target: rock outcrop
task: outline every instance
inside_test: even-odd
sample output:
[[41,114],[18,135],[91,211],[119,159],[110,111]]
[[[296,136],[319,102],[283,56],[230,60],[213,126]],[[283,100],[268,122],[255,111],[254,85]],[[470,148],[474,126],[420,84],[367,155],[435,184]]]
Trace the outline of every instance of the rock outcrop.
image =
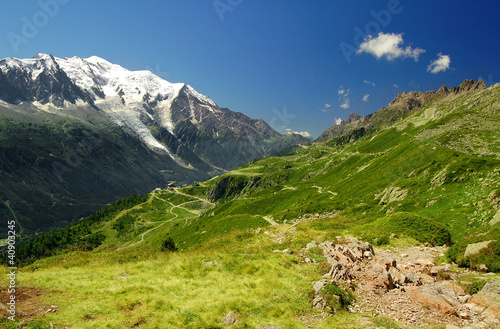
[[436,266],[429,255],[431,251],[440,248],[442,254],[444,247],[433,248],[425,247],[417,248],[420,252],[412,252],[412,255],[402,254],[391,256],[392,252],[380,250],[378,255],[370,244],[351,237],[337,237],[338,242],[327,241],[317,244],[314,240],[301,250],[301,254],[305,259],[309,250],[316,247],[322,248],[330,269],[321,279],[312,283],[314,294],[311,306],[329,313],[335,310],[335,305],[342,304],[342,295],[337,296],[337,301],[325,298],[325,289],[332,285],[353,292],[356,297],[356,302],[347,306],[350,311],[363,313],[372,312],[388,316],[399,322],[414,324],[434,323],[462,327],[473,324],[477,328],[497,328],[500,324],[500,279],[493,279],[477,294],[471,297],[463,288],[451,281],[443,280],[440,275],[450,276],[450,265]]

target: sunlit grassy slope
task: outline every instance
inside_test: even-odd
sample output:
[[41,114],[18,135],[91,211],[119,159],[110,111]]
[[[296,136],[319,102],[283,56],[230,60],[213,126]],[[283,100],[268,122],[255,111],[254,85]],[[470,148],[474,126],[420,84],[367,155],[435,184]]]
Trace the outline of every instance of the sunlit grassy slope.
[[[234,310],[240,319],[233,328],[256,328],[264,324],[278,325],[284,328],[303,328],[308,321],[322,328],[355,328],[357,316],[341,312],[334,317],[320,321],[311,306],[311,282],[320,279],[323,272],[314,264],[306,264],[295,254],[272,253],[276,249],[299,249],[312,240],[334,239],[338,235],[352,234],[371,241],[395,233],[410,241],[431,244],[456,243],[455,251],[460,251],[471,241],[488,240],[498,236],[500,229],[493,219],[499,208],[500,196],[500,84],[487,89],[452,98],[436,98],[402,120],[348,143],[342,137],[295,147],[281,153],[288,155],[263,158],[201,183],[184,188],[151,192],[146,202],[122,211],[111,219],[95,225],[92,232],[106,235],[104,242],[92,252],[75,251],[40,260],[20,270],[19,285],[46,291],[38,300],[43,305],[58,304],[58,311],[44,315],[44,321],[51,321],[59,327],[82,328],[220,328],[222,315]],[[174,240],[179,252],[161,252],[161,245],[168,235]],[[256,229],[266,227],[267,234],[255,234]],[[491,254],[484,256],[499,262],[499,255]],[[203,262],[218,261],[215,266],[204,266]]]

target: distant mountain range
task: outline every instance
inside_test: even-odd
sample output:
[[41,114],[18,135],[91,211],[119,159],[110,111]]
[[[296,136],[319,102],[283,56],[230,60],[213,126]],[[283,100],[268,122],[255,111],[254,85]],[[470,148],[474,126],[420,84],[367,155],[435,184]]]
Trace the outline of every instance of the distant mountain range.
[[209,97],[202,95],[186,84],[168,82],[148,71],[131,71],[95,56],[85,59],[77,57],[61,59],[45,54],[39,54],[31,59],[6,58],[0,61],[0,181],[1,214],[15,212],[20,223],[29,234],[54,228],[93,212],[107,203],[134,193],[143,193],[157,187],[164,187],[169,183],[184,184],[206,179],[258,158],[270,155],[284,148],[308,140],[300,135],[281,135],[262,120],[254,120],[242,114],[218,107]]

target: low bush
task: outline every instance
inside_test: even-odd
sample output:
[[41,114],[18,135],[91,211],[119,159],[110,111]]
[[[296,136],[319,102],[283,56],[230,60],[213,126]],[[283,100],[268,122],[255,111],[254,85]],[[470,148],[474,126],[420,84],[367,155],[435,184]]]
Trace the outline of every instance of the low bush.
[[345,308],[353,303],[355,299],[353,294],[350,290],[346,290],[341,287],[334,284],[331,284],[324,287],[321,293],[330,306],[335,309]]
[[177,248],[173,239],[169,236],[168,235],[162,244],[162,248],[160,249],[163,251],[169,251],[173,252],[177,251]]
[[466,292],[470,295],[473,295],[477,293],[482,290],[486,283],[486,281],[482,280],[474,280],[473,282],[465,287]]
[[404,212],[399,212],[379,219],[372,224],[365,226],[365,230],[368,230],[368,235],[379,237],[378,240],[386,241],[385,237],[386,237],[388,233],[395,233],[401,236],[411,237],[422,243],[429,243],[433,245],[441,245],[451,243],[451,234],[444,225],[428,218],[420,216],[416,214]]

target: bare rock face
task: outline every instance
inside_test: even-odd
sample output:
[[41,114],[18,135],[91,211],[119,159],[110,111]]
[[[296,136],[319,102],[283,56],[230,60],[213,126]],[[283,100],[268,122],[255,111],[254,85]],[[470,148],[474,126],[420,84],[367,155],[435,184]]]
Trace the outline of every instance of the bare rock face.
[[489,281],[483,288],[480,292],[474,295],[470,298],[468,302],[471,307],[479,307],[483,308],[482,314],[485,318],[485,322],[495,326],[500,327],[500,279],[496,278]]
[[465,258],[469,257],[477,253],[483,249],[488,247],[489,244],[493,242],[496,242],[496,240],[490,240],[488,241],[484,241],[472,244],[469,244],[466,249],[464,255]]
[[472,91],[481,90],[486,89],[487,87],[486,83],[481,79],[477,81],[471,80],[464,80],[460,85],[460,86],[452,88],[448,91],[451,93],[460,94]]
[[420,287],[413,286],[405,289],[406,291],[413,300],[419,302],[420,304],[428,306],[434,310],[444,315],[456,315],[457,312],[455,308],[459,306],[459,302],[455,298],[439,287],[429,286],[418,286]]

